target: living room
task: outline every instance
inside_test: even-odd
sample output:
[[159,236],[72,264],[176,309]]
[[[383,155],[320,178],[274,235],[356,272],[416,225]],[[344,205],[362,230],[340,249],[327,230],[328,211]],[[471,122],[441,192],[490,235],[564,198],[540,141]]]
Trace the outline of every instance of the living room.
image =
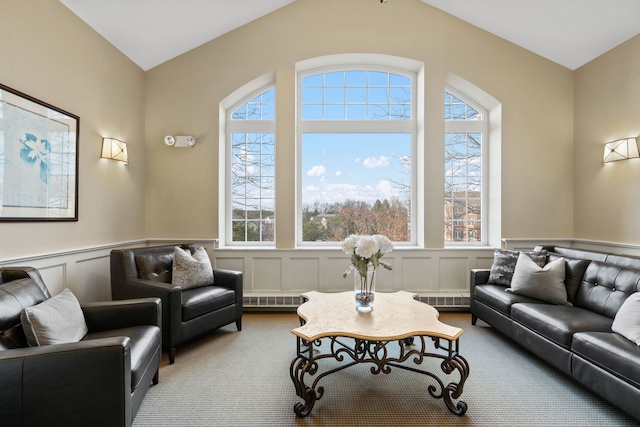
[[[69,287],[81,302],[110,300],[109,254],[112,249],[189,241],[205,246],[217,267],[244,271],[245,296],[293,297],[307,290],[334,291],[350,289],[351,281],[341,278],[346,259],[338,247],[299,247],[296,226],[296,72],[318,58],[341,58],[350,53],[418,62],[416,73],[423,80],[420,139],[424,142],[415,184],[419,187],[415,242],[388,255],[395,270],[381,274],[378,283],[381,291],[408,290],[430,298],[452,298],[451,308],[464,308],[469,294],[469,269],[491,267],[494,247],[531,248],[538,244],[558,244],[639,256],[640,229],[636,219],[640,201],[633,189],[637,159],[602,165],[604,143],[640,135],[640,106],[634,96],[640,84],[640,39],[637,35],[576,69],[567,68],[417,0],[391,0],[383,4],[375,0],[298,0],[157,66],[146,70],[134,63],[58,0],[2,0],[0,19],[0,83],[79,116],[78,221],[0,222],[0,266],[29,265],[38,268],[53,295]],[[278,104],[276,239],[272,247],[226,245],[224,196],[225,188],[220,142],[225,132],[219,115],[237,91],[252,85],[257,89],[268,82],[276,85]],[[485,245],[446,245],[444,238],[442,190],[444,186],[442,98],[446,88],[485,94],[500,104],[489,111],[499,117],[488,155],[490,172]],[[99,158],[104,136],[126,141],[130,159],[128,165]],[[166,135],[195,135],[197,142],[192,148],[169,147],[163,142]]]

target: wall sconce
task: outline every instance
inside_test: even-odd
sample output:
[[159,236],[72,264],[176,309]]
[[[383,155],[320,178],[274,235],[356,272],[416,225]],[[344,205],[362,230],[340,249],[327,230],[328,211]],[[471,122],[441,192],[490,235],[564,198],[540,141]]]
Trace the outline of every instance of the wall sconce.
[[606,143],[604,150],[603,164],[606,163],[621,160],[640,157],[638,146],[637,136],[632,138],[627,138]]
[[178,147],[192,147],[196,144],[196,139],[192,136],[171,136],[169,135],[164,138],[164,143],[169,146]]
[[103,158],[115,160],[123,162],[128,164],[128,157],[126,143],[112,138],[103,138],[102,154],[101,157]]

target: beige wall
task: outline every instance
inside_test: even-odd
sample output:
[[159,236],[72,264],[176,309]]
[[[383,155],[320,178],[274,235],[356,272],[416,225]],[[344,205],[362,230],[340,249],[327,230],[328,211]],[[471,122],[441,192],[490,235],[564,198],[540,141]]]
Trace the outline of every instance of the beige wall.
[[[502,237],[528,237],[571,236],[573,231],[573,72],[415,0],[394,1],[383,5],[373,0],[298,0],[292,4],[223,36],[147,72],[146,87],[147,200],[146,209],[146,234],[150,237],[218,237],[218,104],[230,93],[256,78],[269,73],[291,77],[297,62],[319,56],[343,53],[379,53],[409,58],[424,63],[425,79],[425,136],[426,156],[424,238],[427,247],[442,247],[443,138],[442,101],[446,73],[451,72],[467,80],[502,102]],[[286,226],[291,228],[294,208],[293,186],[277,187],[279,215],[287,218]],[[192,149],[169,148],[161,142],[167,134],[195,134],[199,143]],[[278,167],[288,170],[291,183],[295,177],[294,155],[278,159]],[[294,108],[286,108],[292,113],[286,118],[279,117],[278,123],[294,128]],[[296,141],[284,137],[277,143],[293,153]],[[287,97],[277,102],[292,102],[292,96]]]
[[[79,152],[79,222],[44,222],[24,223],[0,222],[0,260],[95,246],[144,237],[144,195],[145,173],[144,134],[144,72],[59,2],[52,0],[0,0],[0,82],[80,117]],[[100,159],[102,136],[116,137],[128,143],[130,165]]]
[[640,242],[640,158],[602,165],[604,146],[606,142],[628,137],[640,136],[640,35],[628,41],[575,71],[575,196],[575,238],[637,244]]
[[[251,80],[270,72],[291,79],[296,62],[319,56],[343,53],[380,53],[413,59],[425,63],[425,143],[427,150],[425,184],[425,224],[423,236],[427,247],[442,246],[442,95],[446,73],[454,73],[486,91],[502,103],[502,186],[501,237],[573,236],[573,72],[415,0],[403,0],[382,5],[372,0],[300,0],[145,73],[56,0],[0,0],[0,82],[80,116],[79,221],[63,223],[0,223],[0,260],[146,238],[218,238],[218,118],[220,101]],[[127,166],[99,159],[101,136],[113,136],[127,141],[131,161]],[[194,134],[199,142],[193,149],[172,149],[161,143],[164,135]],[[293,219],[293,186],[278,187],[280,218]],[[289,117],[281,119],[288,137],[278,142],[290,153],[295,147],[293,105],[288,105]],[[293,155],[279,162],[294,177]]]

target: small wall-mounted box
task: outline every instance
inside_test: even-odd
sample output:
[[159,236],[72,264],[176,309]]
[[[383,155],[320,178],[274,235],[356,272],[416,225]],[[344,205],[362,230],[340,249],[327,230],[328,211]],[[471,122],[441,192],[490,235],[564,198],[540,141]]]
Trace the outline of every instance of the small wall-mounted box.
[[193,147],[196,142],[195,138],[192,136],[173,136],[167,135],[164,139],[165,144],[169,146],[180,147]]

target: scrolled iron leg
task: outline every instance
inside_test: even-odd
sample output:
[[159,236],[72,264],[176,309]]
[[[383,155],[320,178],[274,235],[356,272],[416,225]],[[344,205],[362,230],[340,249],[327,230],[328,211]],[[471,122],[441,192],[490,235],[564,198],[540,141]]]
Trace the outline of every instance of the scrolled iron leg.
[[453,399],[458,399],[461,395],[463,391],[464,385],[469,374],[469,366],[467,361],[461,355],[455,355],[457,356],[443,362],[442,367],[443,371],[447,374],[449,374],[455,370],[458,370],[460,374],[460,380],[458,383],[452,382],[445,387],[442,392],[445,404],[450,411],[455,414],[461,416],[465,414],[467,410],[467,406],[466,402],[461,400],[456,403]]
[[323,387],[318,387],[318,391],[304,384],[304,376],[307,372],[313,375],[317,370],[317,363],[308,361],[305,357],[298,356],[291,362],[290,375],[295,387],[297,396],[303,399],[303,402],[294,403],[294,413],[299,417],[306,417],[314,407],[315,401],[321,398],[324,390]]

